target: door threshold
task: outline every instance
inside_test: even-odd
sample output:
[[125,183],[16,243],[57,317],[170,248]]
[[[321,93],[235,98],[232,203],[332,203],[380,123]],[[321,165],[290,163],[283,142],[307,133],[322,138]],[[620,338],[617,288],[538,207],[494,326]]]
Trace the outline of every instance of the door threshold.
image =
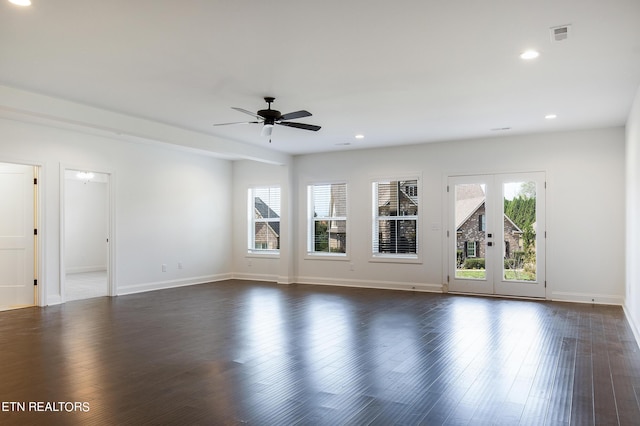
[[485,297],[494,298],[499,298],[520,300],[543,301],[548,301],[545,297],[521,296],[495,294],[474,293],[465,292],[448,291],[446,294],[458,295],[471,296]]

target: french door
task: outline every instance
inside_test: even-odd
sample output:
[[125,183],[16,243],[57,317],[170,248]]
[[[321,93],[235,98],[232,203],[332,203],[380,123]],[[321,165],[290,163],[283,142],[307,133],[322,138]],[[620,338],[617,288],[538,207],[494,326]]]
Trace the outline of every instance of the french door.
[[545,298],[545,177],[543,172],[530,173],[521,173],[463,176],[452,176],[448,178],[449,215],[448,234],[448,272],[449,290],[456,292]]

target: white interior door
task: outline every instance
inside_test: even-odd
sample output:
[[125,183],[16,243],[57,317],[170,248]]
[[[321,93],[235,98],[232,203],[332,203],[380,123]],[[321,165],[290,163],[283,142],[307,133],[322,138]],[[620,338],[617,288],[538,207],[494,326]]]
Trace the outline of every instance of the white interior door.
[[4,310],[35,305],[34,274],[35,266],[34,257],[34,190],[34,166],[0,163],[0,229],[0,310]]
[[533,297],[545,297],[545,178],[542,172],[530,173],[521,173],[449,177],[448,183],[450,215],[448,230],[448,278],[450,291],[458,292]]

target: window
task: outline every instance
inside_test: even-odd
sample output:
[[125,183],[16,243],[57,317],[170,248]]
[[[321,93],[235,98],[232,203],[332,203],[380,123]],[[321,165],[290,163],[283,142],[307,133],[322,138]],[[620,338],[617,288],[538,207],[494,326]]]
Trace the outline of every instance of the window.
[[477,252],[476,249],[477,249],[475,241],[468,241],[466,244],[466,253],[467,257],[471,258],[475,258],[477,256]]
[[416,181],[412,181],[408,182],[405,182],[405,193],[409,196],[413,197],[417,197],[417,186]]
[[417,258],[418,243],[417,238],[418,210],[418,190],[417,179],[410,180],[382,181],[373,182],[373,210],[372,251],[374,256],[394,256],[399,255]]
[[347,192],[345,183],[336,183],[332,184],[308,185],[309,220],[308,233],[308,253],[346,254],[347,216]]
[[248,251],[254,253],[269,253],[278,252],[280,248],[280,210],[281,196],[279,187],[258,187],[249,189],[249,221],[250,227],[249,232]]
[[479,214],[478,220],[479,226],[479,231],[483,232],[486,231],[486,215],[484,214]]

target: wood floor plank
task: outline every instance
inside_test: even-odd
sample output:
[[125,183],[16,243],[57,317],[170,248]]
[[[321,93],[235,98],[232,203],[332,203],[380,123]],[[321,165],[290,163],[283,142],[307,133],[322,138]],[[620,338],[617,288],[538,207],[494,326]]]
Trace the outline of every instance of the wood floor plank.
[[[76,301],[57,306],[0,312],[0,423],[4,425],[43,424],[104,424],[137,425],[151,424],[292,425],[477,425],[634,425],[640,417],[640,351],[621,307],[513,300],[364,289],[295,285],[285,286],[247,281],[228,281],[126,296]],[[9,403],[50,402],[88,403],[89,412],[11,410]]]

